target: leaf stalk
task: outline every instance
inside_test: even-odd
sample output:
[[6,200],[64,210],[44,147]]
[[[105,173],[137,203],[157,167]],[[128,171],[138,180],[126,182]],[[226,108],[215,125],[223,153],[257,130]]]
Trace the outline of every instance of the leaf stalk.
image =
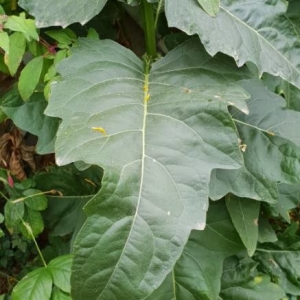
[[34,243],[38,253],[44,266],[44,267],[48,267],[47,266],[46,262],[44,258],[37,242],[34,236],[31,228],[29,224],[27,223],[22,219],[21,219],[24,226],[31,237]]

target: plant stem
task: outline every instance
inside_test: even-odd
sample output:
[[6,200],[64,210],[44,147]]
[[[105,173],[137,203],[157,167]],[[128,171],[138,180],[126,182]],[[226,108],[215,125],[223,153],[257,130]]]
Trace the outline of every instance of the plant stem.
[[13,11],[17,9],[17,0],[12,0],[11,5],[11,10]]
[[[0,195],[7,201],[9,201],[8,197],[6,197],[0,190]],[[1,181],[1,180],[0,179],[0,181]]]
[[153,4],[148,3],[147,0],[142,0],[141,3],[142,3],[142,7],[144,19],[144,29],[145,35],[146,51],[148,56],[154,59],[157,55],[156,46],[156,37],[155,30],[154,15]]
[[21,219],[23,224],[27,230],[33,240],[40,257],[45,267],[47,267],[47,265],[42,254],[40,249],[34,236],[31,228],[29,224],[27,223],[22,219]]
[[163,6],[164,2],[164,0],[160,0],[158,4],[158,5],[155,17],[154,25],[155,31],[157,31],[157,27],[158,21],[162,6]]
[[29,198],[36,196],[47,194],[54,194],[57,192],[54,190],[49,190],[51,191],[42,192],[31,195],[25,196],[27,197],[22,197],[12,201],[10,201],[14,204],[25,201],[28,197]]

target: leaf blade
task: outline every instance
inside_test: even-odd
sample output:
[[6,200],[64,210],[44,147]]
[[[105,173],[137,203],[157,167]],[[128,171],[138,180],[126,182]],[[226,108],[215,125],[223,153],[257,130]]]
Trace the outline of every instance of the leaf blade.
[[258,237],[258,219],[259,215],[260,203],[249,199],[242,199],[233,195],[228,195],[226,198],[226,205],[231,217],[232,221],[244,244],[247,249],[249,256],[252,256],[254,253],[256,248]]
[[[34,93],[25,103],[17,92],[10,92],[5,95],[1,104],[1,108],[8,117],[13,120],[18,127],[35,135],[38,136],[38,140],[36,148],[37,153],[42,154],[54,153],[54,145],[55,137],[58,127],[59,119],[46,116],[43,113],[47,105],[46,101],[42,94],[43,93]],[[36,122],[31,122],[33,118]]]
[[232,223],[224,201],[219,201],[211,203],[208,211],[207,222],[207,227],[202,231],[192,231],[188,241],[180,258],[177,262],[172,272],[168,276],[160,287],[146,299],[149,300],[161,300],[168,299],[187,300],[185,299],[193,300],[202,299],[209,300],[213,300],[217,299],[221,289],[221,279],[224,259],[230,255],[237,253],[245,249]]
[[12,300],[33,300],[50,299],[52,288],[52,279],[50,274],[47,268],[40,268],[31,272],[26,276],[17,284],[13,290],[12,295]]
[[18,32],[14,32],[9,38],[9,52],[6,52],[5,55],[4,59],[5,63],[7,66],[11,75],[15,75],[21,63],[26,47],[26,40],[23,34]]
[[220,1],[221,0],[198,0],[199,3],[206,13],[213,17],[215,17],[219,11]]
[[33,93],[40,79],[41,74],[43,67],[43,58],[41,55],[40,57],[36,57],[31,60],[24,68],[21,72],[20,77],[18,83],[18,87],[20,94],[24,101],[28,100],[28,99]]
[[70,255],[65,255],[63,256],[59,256],[52,260],[51,261],[48,265],[48,269],[52,275],[53,283],[64,292],[69,294],[71,289],[70,285],[71,267],[72,260],[72,256]]
[[38,28],[48,27],[53,26],[59,26],[66,27],[72,23],[79,22],[83,25],[100,12],[104,6],[108,0],[98,0],[90,6],[90,1],[86,0],[82,1],[76,1],[70,0],[62,2],[55,0],[48,1],[47,3],[41,0],[38,1],[34,0],[21,0],[18,4],[25,10],[36,18],[36,24]]
[[189,35],[198,34],[206,49],[211,55],[215,55],[219,51],[233,57],[239,66],[241,66],[248,61],[253,62],[258,68],[260,74],[267,72],[276,76],[278,75],[296,86],[300,87],[300,79],[299,42],[297,33],[292,23],[285,14],[288,4],[284,1],[277,1],[257,0],[246,3],[241,0],[237,1],[223,0],[220,5],[220,10],[216,17],[212,18],[202,11],[195,0],[175,1],[167,0],[165,5],[167,19],[170,27],[176,27],[184,31]]
[[299,182],[299,164],[298,162],[300,154],[298,145],[299,139],[297,131],[299,119],[299,112],[284,108],[284,100],[277,95],[268,91],[259,81],[253,80],[244,80],[240,83],[249,93],[252,96],[247,101],[249,109],[249,114],[245,115],[233,109],[232,114],[238,130],[240,138],[240,146],[244,148],[243,154],[244,158],[244,167],[238,170],[214,170],[212,174],[212,179],[210,183],[210,196],[214,199],[219,199],[228,193],[232,193],[238,196],[256,199],[272,203],[277,202],[278,196],[278,190],[277,183],[280,182],[288,184],[294,184]]
[[[143,63],[127,50],[111,41],[96,41],[83,39],[70,57],[58,67],[64,79],[55,85],[46,113],[63,118],[56,145],[58,163],[63,164],[80,160],[102,166],[105,170],[101,191],[87,204],[85,211],[89,217],[79,234],[75,247],[75,255],[73,267],[73,297],[99,299],[134,297],[145,297],[163,280],[179,257],[191,229],[204,229],[209,177],[213,167],[238,168],[241,157],[236,138],[236,132],[227,109],[227,105],[235,105],[246,112],[247,108],[244,102],[248,95],[234,83],[226,80],[239,78],[235,68],[228,69],[228,64],[218,60],[210,64],[211,57],[206,54],[198,40],[189,41],[163,59],[154,64],[149,75],[144,73]],[[189,152],[177,150],[179,143],[195,150]],[[70,96],[62,101],[61,93],[69,86]],[[216,140],[204,129],[207,123],[211,124],[210,128],[215,134]],[[186,111],[186,101],[193,104]],[[182,76],[189,79],[185,82],[181,81]],[[88,104],[82,105],[83,96]],[[168,249],[164,255],[160,248]],[[87,233],[93,232],[92,240]],[[203,178],[200,183],[194,178]],[[99,260],[99,252],[104,258]],[[204,85],[199,87],[199,81]],[[180,225],[180,230],[175,229]]]

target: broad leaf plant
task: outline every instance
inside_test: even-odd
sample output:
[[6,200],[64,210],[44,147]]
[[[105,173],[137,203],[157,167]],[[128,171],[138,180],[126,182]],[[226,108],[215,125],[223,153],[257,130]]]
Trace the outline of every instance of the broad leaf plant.
[[[81,170],[97,166],[103,169],[101,188],[78,208],[86,214],[74,237],[71,251],[73,255],[72,269],[70,256],[58,258],[31,273],[17,284],[12,293],[12,299],[137,300],[190,300],[297,299],[300,294],[300,238],[298,229],[300,196],[300,8],[298,1],[272,0],[144,0],[137,1],[91,0],[18,0],[20,13],[7,16],[2,7],[0,45],[4,53],[0,68],[14,76],[21,68],[16,90],[5,95],[1,103],[1,113],[22,129],[39,137],[36,149],[39,154],[55,153],[57,166],[73,164]],[[84,198],[73,198],[78,203]]]

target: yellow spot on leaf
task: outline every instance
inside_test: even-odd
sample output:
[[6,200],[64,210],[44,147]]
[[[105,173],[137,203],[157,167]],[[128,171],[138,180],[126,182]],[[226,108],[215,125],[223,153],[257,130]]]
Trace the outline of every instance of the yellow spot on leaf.
[[144,85],[143,90],[146,92],[148,92],[148,86],[146,85]]
[[274,135],[276,134],[270,131],[268,131],[268,134],[272,136],[276,136]]
[[183,88],[183,92],[187,94],[187,93],[191,93],[191,90],[187,88]]
[[94,183],[90,180],[86,178],[84,180],[88,183],[96,187],[96,184]]
[[254,282],[257,284],[261,283],[263,280],[264,279],[260,276],[258,276],[254,278]]
[[105,136],[107,136],[107,134],[104,128],[100,127],[92,127],[92,129],[101,133]]
[[146,97],[146,101],[148,101],[150,98],[150,94],[148,93]]
[[242,143],[242,140],[239,138],[238,137],[239,147],[243,153],[244,152],[245,152],[247,148],[247,145]]

